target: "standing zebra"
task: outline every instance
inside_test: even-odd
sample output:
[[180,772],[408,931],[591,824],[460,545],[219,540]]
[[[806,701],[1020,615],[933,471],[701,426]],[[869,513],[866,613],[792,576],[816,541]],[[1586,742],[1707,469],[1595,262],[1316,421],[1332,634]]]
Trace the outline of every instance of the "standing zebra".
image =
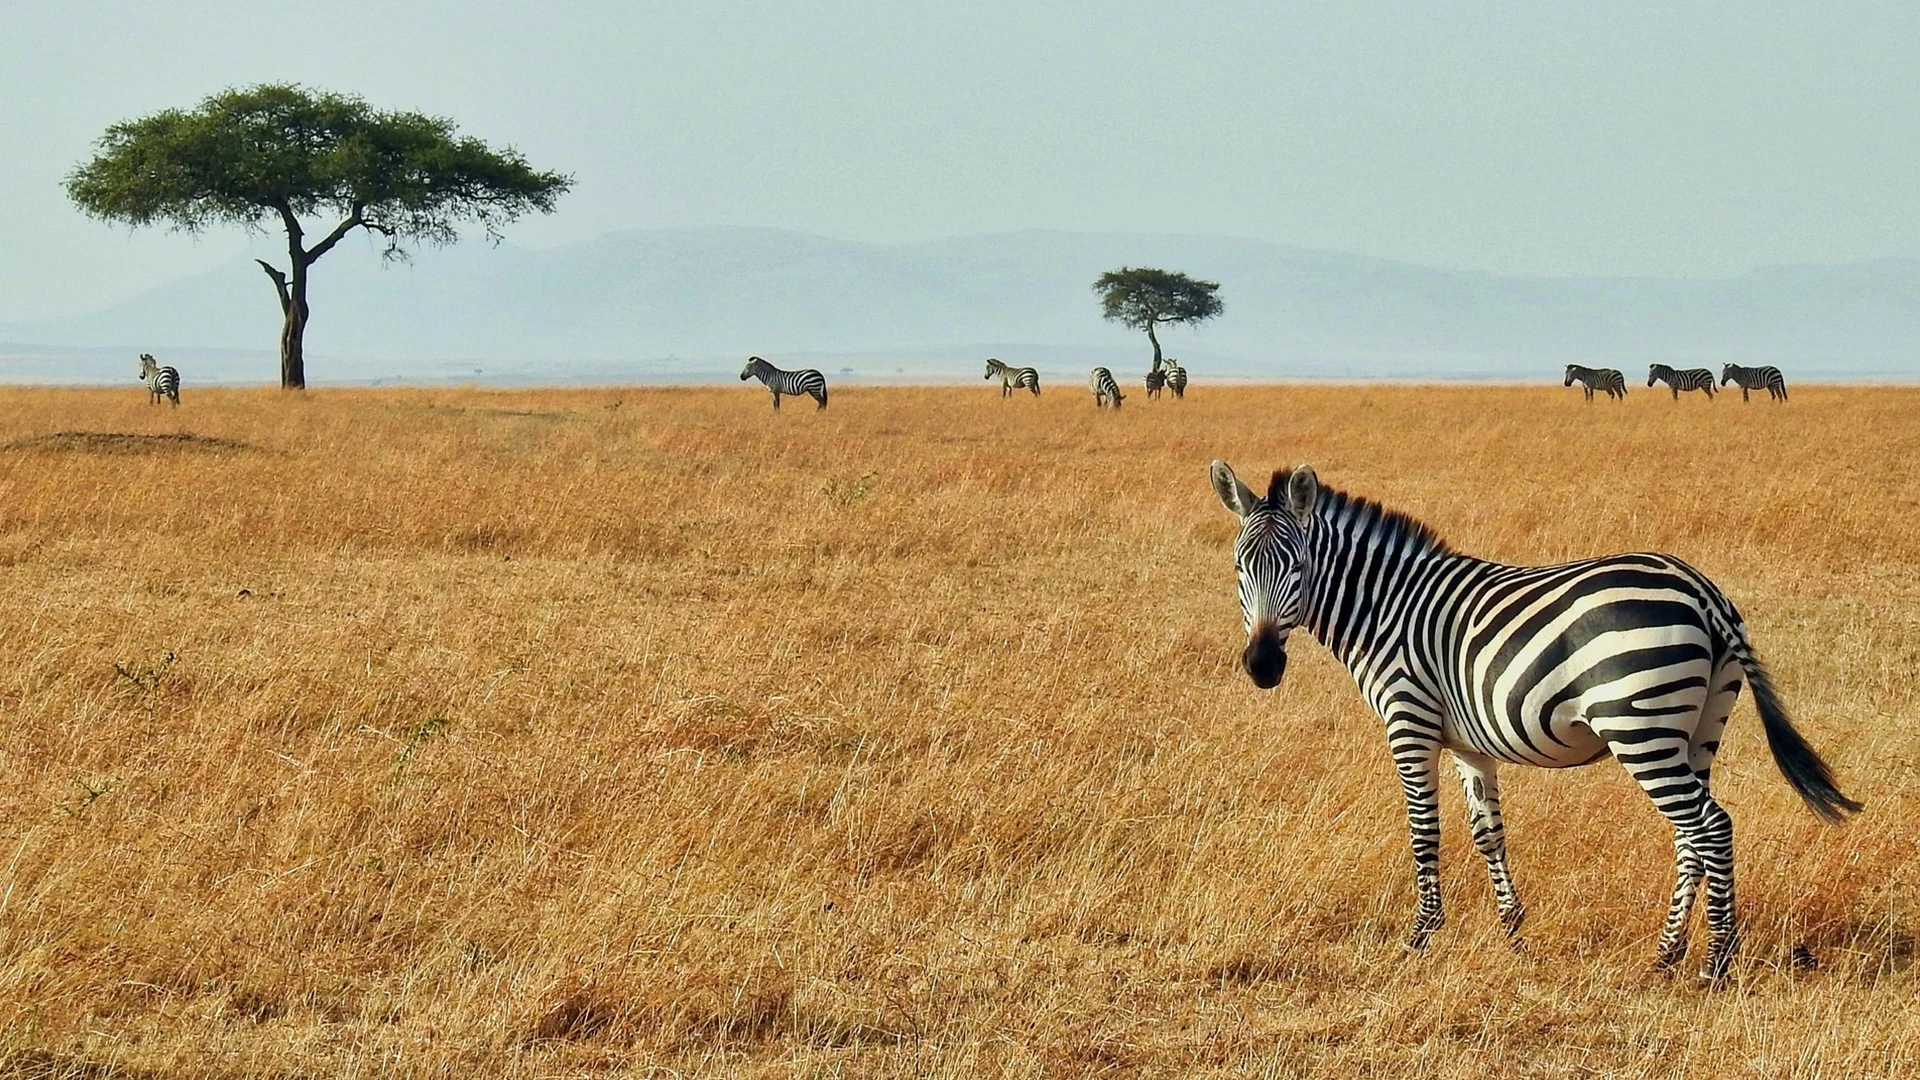
[[1188,380],[1186,370],[1175,359],[1168,358],[1164,361],[1167,387],[1172,390],[1177,399],[1183,399]]
[[1563,386],[1572,386],[1577,381],[1582,384],[1587,402],[1591,402],[1596,389],[1604,391],[1610,399],[1624,399],[1626,392],[1624,376],[1619,370],[1608,368],[1590,368],[1578,365],[1568,364]]
[[1659,381],[1666,381],[1676,402],[1681,391],[1704,390],[1711,402],[1716,391],[1716,385],[1710,370],[1705,368],[1683,369],[1677,370],[1665,364],[1651,364],[1647,384],[1650,389]]
[[991,380],[997,376],[1002,380],[1003,398],[1010,396],[1015,387],[1028,389],[1036,397],[1040,393],[1037,370],[1031,367],[1012,367],[995,358],[987,358],[985,379]]
[[1749,390],[1765,388],[1768,392],[1771,400],[1787,401],[1787,393],[1781,371],[1775,366],[1746,367],[1727,363],[1723,368],[1721,385],[1731,382],[1741,387],[1743,402],[1748,401]]
[[1124,399],[1117,382],[1109,369],[1105,367],[1094,367],[1090,375],[1090,386],[1095,396],[1097,407],[1105,408],[1110,401],[1115,410],[1120,407]]
[[140,377],[148,387],[150,395],[150,405],[158,404],[163,397],[171,399],[173,407],[179,406],[179,373],[173,366],[160,366],[153,355],[142,353],[140,357]]
[[1507,566],[1455,553],[1420,521],[1322,485],[1310,467],[1274,473],[1264,498],[1258,497],[1222,462],[1213,462],[1210,477],[1220,500],[1242,520],[1234,554],[1247,643],[1242,663],[1257,686],[1270,689],[1282,680],[1289,632],[1303,624],[1344,663],[1381,719],[1404,791],[1419,895],[1408,946],[1419,949],[1444,922],[1439,881],[1439,751],[1450,749],[1464,788],[1473,844],[1485,859],[1503,925],[1513,934],[1526,914],[1508,871],[1496,773],[1498,762],[1557,768],[1587,764],[1612,752],[1675,829],[1676,881],[1657,954],[1663,968],[1684,958],[1694,893],[1705,878],[1709,934],[1704,979],[1722,977],[1736,948],[1731,819],[1709,793],[1710,769],[1743,677],[1750,683],[1774,761],[1815,814],[1835,822],[1861,807],[1838,791],[1828,767],[1793,727],[1732,603],[1705,577],[1672,555],[1627,554],[1550,567]]
[[741,381],[756,377],[772,392],[773,406],[778,411],[782,396],[812,396],[817,403],[817,411],[827,408],[828,393],[824,375],[813,369],[789,371],[778,368],[756,355],[749,358],[740,376]]
[[1147,396],[1151,399],[1158,399],[1166,382],[1167,376],[1164,371],[1157,367],[1147,373],[1144,380]]

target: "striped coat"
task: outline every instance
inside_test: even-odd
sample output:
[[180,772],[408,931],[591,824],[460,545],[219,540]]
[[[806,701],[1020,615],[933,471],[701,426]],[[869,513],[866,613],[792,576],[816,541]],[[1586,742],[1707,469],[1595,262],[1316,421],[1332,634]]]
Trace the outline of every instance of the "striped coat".
[[179,373],[173,366],[160,366],[152,355],[142,353],[140,357],[140,377],[147,385],[150,395],[150,404],[158,404],[163,397],[170,399],[173,406],[179,407]]
[[1094,367],[1090,374],[1089,384],[1094,394],[1097,407],[1105,408],[1109,403],[1118,410],[1124,399],[1117,382],[1109,369],[1105,367]]
[[1183,399],[1185,390],[1188,384],[1188,376],[1186,370],[1175,360],[1168,358],[1165,362],[1167,388],[1171,390],[1177,399]]
[[1040,392],[1037,370],[1031,367],[1012,367],[995,358],[987,358],[985,379],[990,380],[997,377],[1002,381],[1003,398],[1011,395],[1015,388],[1023,388],[1029,390],[1034,396],[1038,396]]
[[[1773,760],[1813,812],[1834,822],[1861,808],[1839,791],[1828,767],[1792,725],[1734,605],[1709,579],[1675,557],[1654,553],[1625,554],[1548,567],[1503,565],[1454,552],[1425,525],[1363,498],[1323,487],[1308,466],[1276,474],[1259,497],[1217,460],[1210,477],[1222,502],[1242,520],[1234,557],[1247,644],[1242,663],[1257,686],[1273,689],[1284,675],[1290,631],[1304,626],[1342,661],[1381,720],[1405,796],[1418,896],[1409,944],[1418,948],[1444,923],[1439,882],[1439,761],[1442,748],[1452,755],[1462,781],[1474,845],[1486,861],[1502,923],[1511,934],[1526,915],[1507,867],[1497,774],[1500,762],[1558,769],[1615,757],[1675,831],[1676,878],[1657,957],[1664,967],[1684,957],[1694,894],[1705,880],[1709,936],[1704,978],[1719,979],[1736,949],[1732,821],[1711,794],[1711,767],[1743,681],[1749,683]],[[1589,835],[1604,844],[1606,832],[1596,824]]]
[[1669,385],[1673,399],[1677,400],[1681,391],[1704,390],[1710,401],[1713,397],[1717,388],[1712,372],[1706,368],[1676,369],[1664,364],[1650,364],[1647,386],[1651,388],[1659,381],[1664,381]]
[[740,376],[741,381],[756,377],[772,392],[773,408],[779,410],[781,396],[810,396],[817,402],[817,410],[825,409],[829,400],[825,378],[819,371],[812,369],[789,371],[778,368],[761,358],[750,357]]
[[1734,383],[1741,388],[1743,402],[1748,400],[1749,390],[1766,388],[1771,400],[1787,401],[1787,394],[1783,377],[1779,369],[1773,366],[1745,367],[1728,363],[1723,368],[1721,384]]
[[1596,390],[1604,391],[1610,399],[1620,400],[1627,396],[1624,375],[1616,369],[1606,368],[1593,368],[1569,364],[1566,369],[1564,385],[1571,387],[1576,381],[1582,384],[1587,402],[1591,402]]

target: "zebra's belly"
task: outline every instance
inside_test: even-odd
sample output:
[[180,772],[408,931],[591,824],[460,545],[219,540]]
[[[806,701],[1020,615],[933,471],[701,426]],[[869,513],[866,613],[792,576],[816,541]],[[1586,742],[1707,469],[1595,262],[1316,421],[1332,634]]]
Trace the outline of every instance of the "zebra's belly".
[[1451,749],[1468,750],[1507,762],[1547,768],[1568,768],[1589,764],[1608,755],[1609,747],[1586,723],[1575,717],[1564,720],[1557,718],[1529,731],[1516,722],[1496,726],[1479,723],[1463,724],[1449,717],[1443,724],[1443,743]]

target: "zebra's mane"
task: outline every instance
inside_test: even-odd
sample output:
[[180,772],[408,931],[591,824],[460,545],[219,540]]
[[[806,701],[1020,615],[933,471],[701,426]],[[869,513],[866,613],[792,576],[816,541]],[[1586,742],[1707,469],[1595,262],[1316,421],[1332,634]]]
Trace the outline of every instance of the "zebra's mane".
[[[1367,497],[1342,491],[1322,484],[1319,489],[1314,513],[1351,536],[1369,535],[1408,541],[1421,550],[1441,554],[1451,554],[1455,550],[1429,525],[1406,513],[1388,508]],[[1271,479],[1267,500],[1272,506],[1284,506],[1286,485],[1291,474],[1290,470],[1277,470]]]

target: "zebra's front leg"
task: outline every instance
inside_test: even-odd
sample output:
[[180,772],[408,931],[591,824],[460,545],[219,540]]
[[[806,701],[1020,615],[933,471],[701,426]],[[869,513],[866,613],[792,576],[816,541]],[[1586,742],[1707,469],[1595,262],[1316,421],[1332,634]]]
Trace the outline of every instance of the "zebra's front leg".
[[1468,824],[1474,844],[1486,863],[1502,926],[1510,936],[1516,935],[1526,916],[1507,865],[1503,818],[1501,814],[1496,762],[1492,758],[1476,753],[1453,750],[1453,758],[1462,783]]
[[1418,904],[1407,943],[1409,949],[1424,949],[1431,935],[1445,924],[1439,878],[1440,838],[1438,776],[1439,745],[1424,723],[1416,722],[1388,725],[1388,737],[1403,786],[1416,878]]
[[772,401],[773,407],[777,412],[781,406],[781,393],[776,390],[772,392]]

